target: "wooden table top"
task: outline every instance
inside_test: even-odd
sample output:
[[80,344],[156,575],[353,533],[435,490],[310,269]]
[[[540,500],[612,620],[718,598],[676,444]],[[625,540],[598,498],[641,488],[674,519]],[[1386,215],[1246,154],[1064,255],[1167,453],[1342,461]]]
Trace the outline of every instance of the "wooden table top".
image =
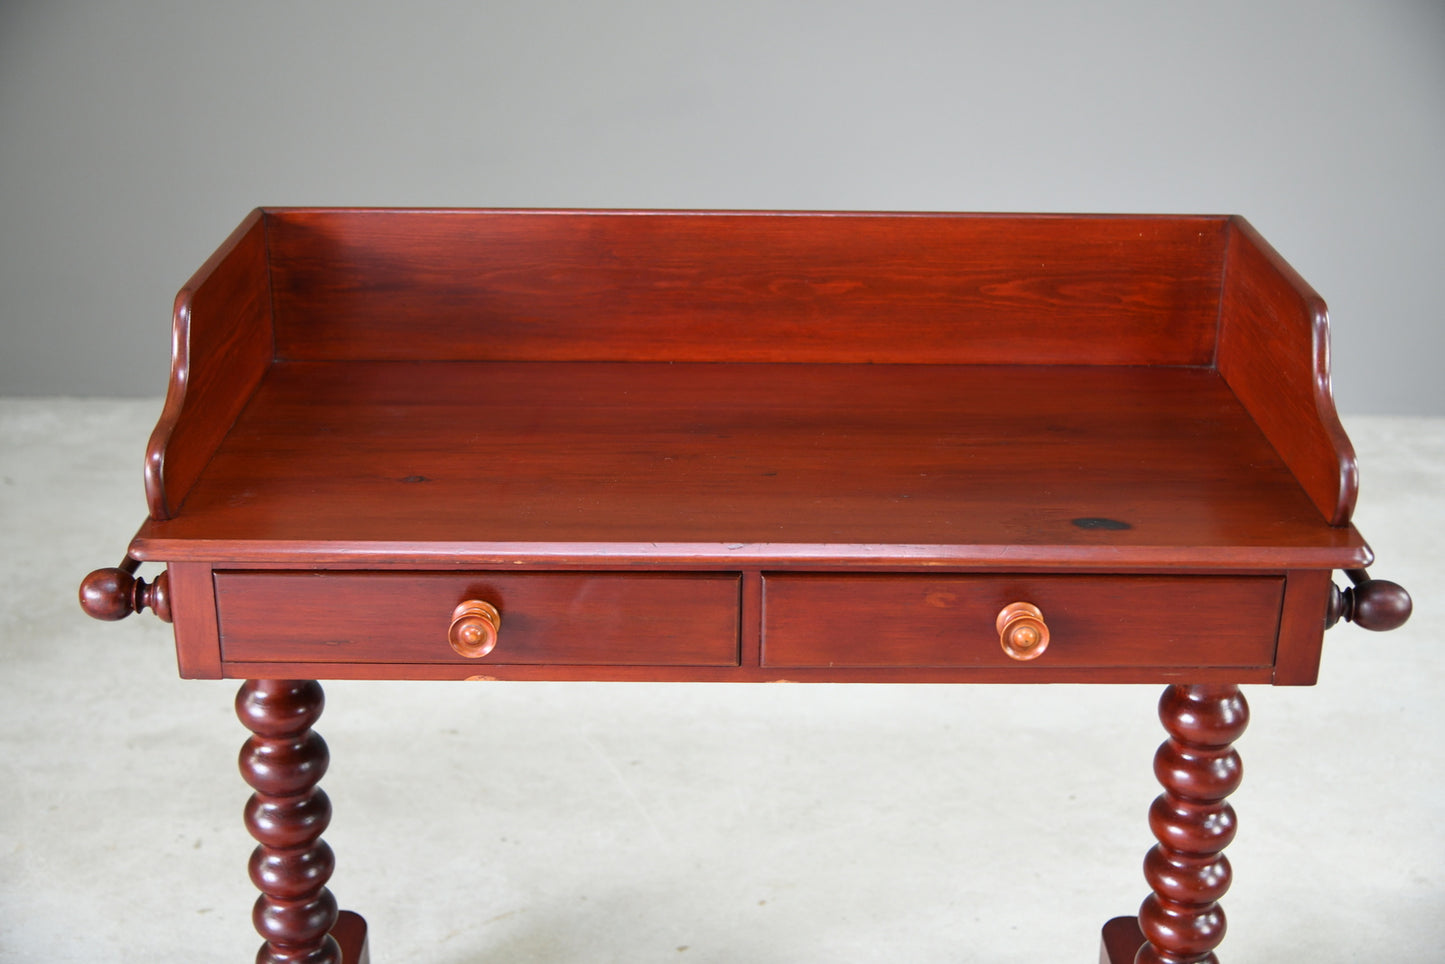
[[147,521],[132,549],[139,557],[285,565],[492,565],[728,567],[822,566],[1200,569],[1353,568],[1369,562],[1369,551],[1353,526],[1329,526],[1218,372],[1207,367],[399,361],[275,362],[173,518]]

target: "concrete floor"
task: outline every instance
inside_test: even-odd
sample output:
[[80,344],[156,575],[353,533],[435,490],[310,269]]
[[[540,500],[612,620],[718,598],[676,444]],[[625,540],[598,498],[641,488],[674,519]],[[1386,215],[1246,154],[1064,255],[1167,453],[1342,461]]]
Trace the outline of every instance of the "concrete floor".
[[[1093,962],[1102,921],[1134,910],[1145,889],[1138,863],[1152,841],[1143,816],[1156,790],[1148,763],[1161,735],[1153,713],[1158,687],[1025,687],[362,683],[328,683],[329,707],[318,728],[331,744],[335,894],[370,920],[375,964],[530,962]],[[108,627],[86,619],[75,604],[76,583],[88,569],[116,563],[144,511],[138,463],[159,402],[0,400],[0,962],[244,961],[255,953],[241,806],[247,794],[233,763],[244,734],[229,708],[236,683],[177,680],[168,627],[148,615]],[[1445,519],[1445,419],[1347,419],[1364,471],[1358,523],[1381,559],[1375,573],[1405,583],[1418,600],[1412,624],[1386,637],[1343,626],[1330,633],[1320,685],[1302,689],[1248,688],[1254,722],[1240,744],[1248,776],[1234,800],[1241,819],[1223,960],[1245,962],[1445,961],[1445,743],[1439,737],[1445,666],[1440,525]]]

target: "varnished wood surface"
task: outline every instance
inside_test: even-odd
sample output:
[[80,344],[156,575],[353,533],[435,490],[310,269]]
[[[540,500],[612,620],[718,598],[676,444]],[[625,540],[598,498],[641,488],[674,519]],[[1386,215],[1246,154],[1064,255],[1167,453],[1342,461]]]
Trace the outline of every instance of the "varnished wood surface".
[[994,616],[1010,602],[1030,602],[1041,609],[1050,633],[1049,647],[1027,667],[1263,667],[1272,663],[1284,580],[1271,577],[1184,577],[1047,575],[845,575],[777,574],[764,579],[763,665],[770,667],[1016,666],[1000,645]]
[[1345,571],[1353,585],[1343,590],[1331,585],[1326,625],[1332,626],[1342,619],[1374,632],[1385,632],[1402,627],[1414,610],[1412,598],[1404,587],[1392,581],[1372,578],[1364,568]]
[[1287,575],[1285,597],[1281,606],[1278,642],[1275,653],[1275,674],[1273,682],[1279,685],[1313,685],[1317,681],[1322,650],[1321,635],[1320,601],[1325,600],[1327,610],[1330,596],[1330,572],[1318,570],[1293,571]]
[[1324,301],[1245,220],[1235,217],[1230,231],[1221,301],[1217,367],[1328,521],[1341,526],[1349,522],[1357,499],[1358,475],[1354,451],[1338,419],[1331,391],[1329,321]]
[[168,572],[162,571],[151,584],[135,575],[136,561],[128,556],[123,566],[108,567],[91,572],[81,583],[79,598],[82,609],[93,618],[106,621],[116,621],[134,613],[139,613],[149,608],[163,621],[172,622]]
[[1185,217],[736,212],[273,210],[266,213],[275,292],[277,358],[292,360],[533,360],[1205,365],[1213,363],[1226,218]]
[[218,632],[213,575],[209,564],[193,562],[171,562],[167,568],[172,585],[175,639],[180,675],[186,678],[218,678],[223,675]]
[[1102,930],[1100,964],[1135,964],[1136,955],[1145,941],[1139,926],[1137,917],[1117,917],[1107,921]]
[[370,958],[366,922],[360,915],[353,912],[343,910],[338,913],[337,920],[331,931],[331,936],[337,941],[342,953],[342,964],[370,964]]
[[258,843],[249,862],[250,877],[260,892],[251,917],[264,942],[255,957],[256,964],[347,964],[341,946],[331,932],[338,919],[337,901],[326,885],[335,868],[335,856],[321,836],[331,821],[331,802],[318,784],[328,767],[329,752],[324,740],[312,728],[324,708],[324,694],[315,680],[249,680],[240,688],[235,701],[236,715],[252,733],[238,757],[241,774],[254,791],[244,809],[246,827]]
[[[1312,684],[1319,659],[1329,581],[1327,571],[1288,572],[1283,606],[1271,612],[1219,587],[1231,586],[1240,576],[1168,576],[1201,591],[1173,604],[1188,617],[1200,607],[1213,614],[1212,627],[1226,609],[1253,624],[1227,626],[1223,646],[1183,628],[1188,646],[1149,636],[1150,626],[1168,625],[1152,614],[1131,620],[1120,611],[1129,601],[1119,593],[1137,578],[1117,573],[1089,576],[1025,573],[962,576],[910,571],[905,590],[940,581],[985,578],[990,586],[1045,587],[1055,621],[1070,627],[1065,659],[922,665],[929,660],[907,660],[907,639],[920,634],[916,612],[880,628],[873,646],[893,653],[891,665],[775,667],[763,666],[764,572],[742,571],[736,614],[728,612],[708,580],[681,583],[704,590],[669,595],[657,616],[627,625],[628,607],[614,605],[630,597],[607,587],[636,573],[589,569],[567,573],[357,571],[348,569],[212,572],[204,563],[175,563],[170,568],[177,589],[176,643],[182,676],[194,678],[462,679],[771,682],[775,681],[985,683],[1056,682],[1167,683],[1173,681]],[[590,645],[590,662],[506,662],[507,648],[478,664],[434,646],[443,626],[432,610],[486,589],[489,581],[532,586],[532,576],[573,578],[584,609],[602,613],[606,640],[588,644],[585,626],[564,626],[553,612],[527,612],[521,623],[532,631],[543,625],[569,639],[574,658]],[[243,576],[252,588],[224,603],[231,625],[246,627],[240,648],[223,660],[214,585]],[[1278,625],[1272,665],[1238,665],[1239,638],[1271,634]],[[683,661],[699,650],[693,627],[714,626],[716,666]],[[968,635],[968,626],[923,619],[955,646]],[[1100,594],[1053,595],[1052,582],[1101,584]],[[335,586],[373,586],[378,592],[342,594],[331,591]],[[367,613],[413,629],[366,624]],[[736,637],[722,642],[723,622],[736,623]],[[1276,584],[1277,577],[1259,575],[1245,585]],[[409,581],[427,575],[419,596]],[[794,572],[772,572],[768,579],[793,578]],[[815,616],[825,622],[833,617],[825,608]],[[1121,664],[1121,655],[1136,657],[1134,664]],[[436,598],[437,586],[451,590]],[[544,650],[556,642],[541,638]]]
[[151,517],[168,518],[175,512],[272,361],[274,355],[268,258],[263,217],[258,210],[248,217],[178,293],[174,303],[172,327],[172,370],[163,412],[148,444],[145,465],[145,486]]
[[[761,604],[739,606],[739,577],[728,574],[308,572],[217,572],[220,645],[227,675],[240,676],[262,664],[303,665],[317,675],[532,678],[753,680],[835,678],[1006,682],[1118,680],[1167,681],[1220,670],[1235,674],[1227,678],[1265,678],[1273,661],[1283,581],[1271,576],[889,575],[767,574]],[[1002,653],[992,619],[1003,600],[1037,600],[1055,626],[1057,644],[1026,666]],[[446,641],[447,620],[455,600],[474,597],[497,600],[504,626],[496,649],[479,660],[459,657]],[[764,621],[760,647],[739,650],[739,626]]]
[[440,662],[347,662],[283,659],[223,662],[221,677],[232,678],[307,676],[322,679],[381,680],[445,680],[483,683],[501,681],[571,681],[789,683],[835,683],[1039,684],[1052,683],[1107,684],[1166,684],[1180,681],[1252,684],[1269,684],[1272,680],[1270,667],[1164,666],[1051,666],[1041,660],[1026,663],[1011,661],[1009,666],[925,667],[907,666],[869,667],[812,667],[708,666],[597,664],[522,664],[488,663],[472,667],[455,660]]
[[1230,888],[1233,870],[1223,852],[1236,835],[1236,814],[1226,798],[1238,788],[1243,774],[1240,756],[1233,746],[1247,728],[1250,708],[1236,685],[1221,685],[1173,685],[1166,689],[1159,702],[1159,717],[1170,737],[1155,752],[1154,771],[1164,790],[1149,809],[1149,823],[1159,843],[1145,857],[1143,872],[1152,889],[1139,909],[1138,924],[1147,941],[1136,957],[1136,964],[1218,964],[1214,951],[1224,938],[1227,922],[1218,902]]
[[138,558],[294,565],[479,565],[769,567],[792,565],[1215,569],[1354,568],[1369,562],[1369,551],[1353,528],[1329,526],[1218,374],[1208,369],[1138,367],[346,362],[276,364],[203,473],[177,519],[149,521],[131,546]]
[[[295,660],[329,662],[443,662],[468,667],[480,675],[491,664],[738,665],[739,578],[736,574],[572,573],[271,573],[221,572],[215,578],[222,656],[227,661]],[[499,608],[502,624],[495,649],[485,657],[470,659],[457,654],[447,641],[448,626],[456,603],[476,597]]]
[[[337,912],[327,884],[325,745],[309,728],[322,707],[314,678],[1171,683],[1160,713],[1170,737],[1155,760],[1164,793],[1150,814],[1159,845],[1145,862],[1151,890],[1138,921],[1110,922],[1103,960],[1119,964],[1148,932],[1139,961],[1207,961],[1224,930],[1216,902],[1228,885],[1227,844],[1244,710],[1237,683],[1313,681],[1333,568],[1361,569],[1371,553],[1348,522],[1355,492],[1353,454],[1333,412],[1324,304],[1242,219],[667,212],[424,212],[291,209],[253,213],[177,297],[171,390],[146,458],[151,518],[131,554],[170,563],[182,674],[248,676],[237,707],[252,732],[240,764],[256,794],[248,808],[263,958],[366,963],[364,925]],[[477,661],[454,654],[445,634],[457,601],[486,597],[504,617],[498,647]],[[1052,642],[1036,661],[1003,656],[992,617],[1009,601],[1038,603]]]

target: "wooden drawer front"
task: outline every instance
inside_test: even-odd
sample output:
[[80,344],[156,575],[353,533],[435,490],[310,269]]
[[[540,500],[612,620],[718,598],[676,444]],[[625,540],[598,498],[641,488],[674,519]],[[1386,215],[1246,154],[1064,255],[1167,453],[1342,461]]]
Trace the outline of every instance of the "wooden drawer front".
[[[772,667],[969,667],[1002,666],[1109,667],[1260,667],[1273,664],[1284,579],[1270,576],[1218,576],[1182,577],[1062,575],[849,575],[771,574],[765,577],[763,664]],[[994,619],[1005,604],[1030,601],[1041,610],[1052,637],[1046,652],[1028,663],[1011,659],[1001,648]]]
[[[214,580],[223,660],[227,661],[661,665],[731,666],[739,664],[739,576],[733,574],[499,573],[388,573],[334,572],[217,572]],[[469,598],[490,602],[503,618],[496,648],[486,657],[471,660],[454,653],[447,640],[453,607]]]

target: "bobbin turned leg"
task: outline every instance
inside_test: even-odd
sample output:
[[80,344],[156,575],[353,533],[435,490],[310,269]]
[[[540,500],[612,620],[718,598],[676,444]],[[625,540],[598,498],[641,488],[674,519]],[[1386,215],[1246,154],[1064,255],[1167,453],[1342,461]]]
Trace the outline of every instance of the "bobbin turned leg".
[[355,914],[338,912],[336,902],[326,885],[335,866],[331,848],[319,838],[329,823],[332,808],[326,794],[317,786],[330,760],[325,741],[311,729],[325,706],[322,689],[316,681],[280,680],[247,680],[237,693],[236,713],[253,735],[243,746],[238,763],[245,781],[255,790],[244,811],[247,828],[259,843],[250,860],[250,878],[262,892],[252,912],[255,926],[265,941],[256,955],[256,964],[367,964],[365,923]]
[[1171,685],[1160,698],[1159,715],[1169,736],[1156,753],[1153,769],[1165,791],[1152,804],[1148,820],[1159,843],[1145,856],[1144,872],[1153,892],[1143,901],[1138,918],[1116,918],[1104,926],[1101,964],[1217,964],[1214,951],[1225,935],[1225,917],[1217,902],[1231,884],[1231,868],[1222,852],[1237,832],[1235,814],[1225,798],[1237,788],[1242,776],[1241,760],[1231,744],[1243,734],[1248,722],[1248,705],[1236,685]]

